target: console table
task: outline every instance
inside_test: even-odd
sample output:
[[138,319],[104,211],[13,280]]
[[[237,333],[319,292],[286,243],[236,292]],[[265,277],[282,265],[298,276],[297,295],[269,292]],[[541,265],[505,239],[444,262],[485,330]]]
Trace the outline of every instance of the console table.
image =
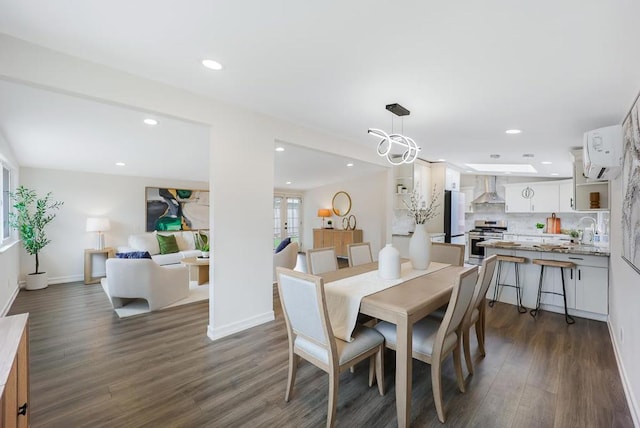
[[337,256],[342,257],[348,257],[347,246],[349,244],[363,242],[363,231],[360,229],[349,230],[327,229],[313,229],[313,248],[317,248],[334,247]]
[[93,277],[93,256],[97,254],[104,254],[108,258],[115,258],[115,249],[110,247],[102,249],[85,249],[84,256],[84,285],[99,283],[102,276]]

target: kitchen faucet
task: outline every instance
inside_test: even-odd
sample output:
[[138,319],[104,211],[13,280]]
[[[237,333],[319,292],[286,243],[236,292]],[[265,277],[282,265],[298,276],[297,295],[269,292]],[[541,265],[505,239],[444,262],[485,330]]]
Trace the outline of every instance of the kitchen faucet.
[[[592,244],[594,239],[594,235],[596,231],[597,227],[597,223],[595,219],[592,217],[586,216],[581,218],[580,218],[578,222],[576,227],[578,230],[582,230],[582,234],[581,241],[584,244]],[[585,236],[584,231],[587,228],[580,229],[579,227],[584,219],[592,222],[592,230],[593,230],[590,236]],[[586,241],[585,243],[585,239],[586,237]]]

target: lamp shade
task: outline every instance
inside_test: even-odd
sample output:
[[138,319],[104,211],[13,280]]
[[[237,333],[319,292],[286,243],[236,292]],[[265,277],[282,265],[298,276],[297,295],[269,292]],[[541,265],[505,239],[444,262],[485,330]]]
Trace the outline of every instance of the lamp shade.
[[318,213],[317,216],[322,218],[331,217],[331,210],[329,209],[318,209]]
[[86,225],[86,232],[101,232],[110,230],[110,222],[108,218],[101,217],[103,218],[87,218]]

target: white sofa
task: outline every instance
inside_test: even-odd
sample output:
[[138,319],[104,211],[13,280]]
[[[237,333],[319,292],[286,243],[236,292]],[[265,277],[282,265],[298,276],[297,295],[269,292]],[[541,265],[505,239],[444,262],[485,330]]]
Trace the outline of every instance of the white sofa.
[[290,269],[294,269],[297,263],[297,257],[299,249],[298,243],[293,242],[288,245],[281,251],[279,253],[275,253],[273,257],[273,282],[277,282],[276,271],[276,267],[284,267]]
[[174,235],[179,249],[179,253],[164,254],[160,254],[160,249],[156,235],[158,232],[149,232],[130,236],[128,240],[128,247],[119,247],[117,252],[143,251],[147,251],[155,262],[161,266],[180,263],[183,258],[201,256],[201,251],[196,249],[195,242],[194,231],[174,231],[170,232],[159,232],[161,235]]
[[150,311],[159,309],[187,297],[189,293],[189,277],[187,267],[182,265],[172,266],[160,266],[151,259],[125,259],[111,258],[106,260],[106,278],[102,278],[101,283],[115,310],[124,306],[133,299],[144,299],[148,301]]

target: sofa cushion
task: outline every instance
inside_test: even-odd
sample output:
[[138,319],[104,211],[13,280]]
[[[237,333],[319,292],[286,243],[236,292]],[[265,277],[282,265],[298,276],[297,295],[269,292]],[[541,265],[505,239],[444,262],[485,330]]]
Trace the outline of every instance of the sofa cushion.
[[159,243],[155,235],[151,233],[143,233],[145,234],[131,235],[129,238],[128,243],[131,248],[137,251],[148,251],[152,256],[160,253]]
[[285,247],[291,243],[291,241],[290,237],[288,237],[283,240],[282,240],[278,246],[275,251],[276,254],[283,250]]
[[136,251],[132,252],[116,253],[116,257],[118,258],[131,259],[150,259],[152,258],[148,251]]
[[183,257],[182,253],[178,252],[179,253],[163,254],[158,254],[152,256],[153,261],[162,266],[174,264],[179,264]]
[[169,254],[176,253],[180,251],[177,243],[175,235],[170,235],[164,236],[166,235],[157,234],[156,236],[159,246],[160,254]]
[[188,231],[184,231],[180,233],[180,238],[176,237],[180,251],[191,250],[197,249],[196,248],[195,234],[198,232]]

